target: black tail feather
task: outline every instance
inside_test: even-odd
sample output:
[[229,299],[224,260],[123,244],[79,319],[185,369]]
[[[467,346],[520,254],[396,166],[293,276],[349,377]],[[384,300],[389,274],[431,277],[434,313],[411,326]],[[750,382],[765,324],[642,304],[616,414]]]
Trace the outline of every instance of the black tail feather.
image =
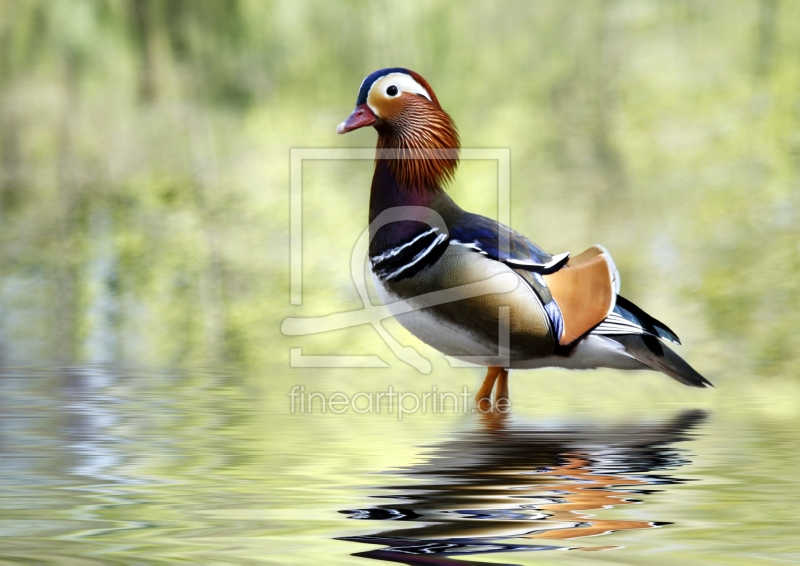
[[[661,338],[680,345],[679,337],[665,324],[651,316],[636,305],[623,297],[618,295],[616,301],[616,306],[620,307],[621,311],[627,311],[635,321],[642,325],[645,330]],[[623,316],[627,313],[622,312]],[[631,318],[630,316],[625,318]]]
[[628,354],[654,370],[659,371],[688,386],[704,388],[713,386],[713,384],[701,375],[676,353],[653,336],[643,335],[615,335],[605,337],[621,343]]

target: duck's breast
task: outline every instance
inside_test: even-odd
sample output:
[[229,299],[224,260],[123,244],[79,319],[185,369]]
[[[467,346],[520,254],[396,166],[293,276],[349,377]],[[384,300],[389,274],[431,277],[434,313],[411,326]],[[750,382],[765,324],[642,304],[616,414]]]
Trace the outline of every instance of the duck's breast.
[[[513,361],[552,355],[555,343],[549,319],[539,298],[526,282],[507,266],[461,246],[450,245],[438,261],[411,277],[397,281],[384,281],[373,274],[375,285],[382,299],[400,323],[417,337],[445,354],[456,357],[482,357],[485,365],[493,365],[500,352],[500,317],[507,312],[510,343],[510,356]],[[502,289],[512,289],[497,293],[498,286]]]

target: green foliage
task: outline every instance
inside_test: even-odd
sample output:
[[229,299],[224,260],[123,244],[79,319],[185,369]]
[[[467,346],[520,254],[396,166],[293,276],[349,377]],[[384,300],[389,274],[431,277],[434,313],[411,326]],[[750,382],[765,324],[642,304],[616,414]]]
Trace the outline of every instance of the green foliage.
[[[623,293],[674,327],[687,344],[681,352],[709,374],[797,375],[800,289],[800,103],[800,6],[786,0],[676,1],[621,0],[379,3],[303,1],[77,0],[0,2],[0,341],[7,356],[34,358],[144,359],[175,363],[212,359],[256,365],[286,364],[288,347],[311,343],[318,353],[387,352],[371,333],[343,331],[305,342],[281,336],[278,325],[285,316],[321,314],[360,306],[349,275],[349,254],[365,223],[370,170],[367,162],[307,162],[304,208],[304,306],[288,306],[289,147],[369,147],[375,143],[371,130],[338,137],[334,128],[350,111],[363,76],[382,66],[407,66],[425,75],[460,128],[465,147],[512,148],[512,225],[552,251],[578,251],[598,241],[610,248],[623,274]],[[467,164],[451,191],[468,209],[497,210],[491,173]]]

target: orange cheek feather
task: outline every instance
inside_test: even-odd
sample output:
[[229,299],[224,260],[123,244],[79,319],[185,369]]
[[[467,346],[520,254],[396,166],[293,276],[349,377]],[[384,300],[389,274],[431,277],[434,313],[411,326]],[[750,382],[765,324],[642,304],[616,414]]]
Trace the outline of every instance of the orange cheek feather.
[[386,120],[390,121],[400,113],[405,104],[403,98],[407,96],[415,96],[405,93],[398,97],[390,98],[385,97],[373,92],[369,95],[368,102],[369,106],[373,109],[381,120]]

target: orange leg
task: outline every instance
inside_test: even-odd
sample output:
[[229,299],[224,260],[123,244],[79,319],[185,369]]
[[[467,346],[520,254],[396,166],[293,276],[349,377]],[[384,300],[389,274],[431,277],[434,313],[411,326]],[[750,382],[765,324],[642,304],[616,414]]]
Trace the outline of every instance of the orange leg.
[[508,407],[510,403],[508,380],[509,370],[505,368],[500,368],[496,385],[494,399],[494,404],[497,405],[502,400],[505,407]]
[[482,409],[489,409],[491,406],[491,394],[496,380],[502,369],[498,367],[488,367],[487,374],[481,387],[475,397],[476,401]]

